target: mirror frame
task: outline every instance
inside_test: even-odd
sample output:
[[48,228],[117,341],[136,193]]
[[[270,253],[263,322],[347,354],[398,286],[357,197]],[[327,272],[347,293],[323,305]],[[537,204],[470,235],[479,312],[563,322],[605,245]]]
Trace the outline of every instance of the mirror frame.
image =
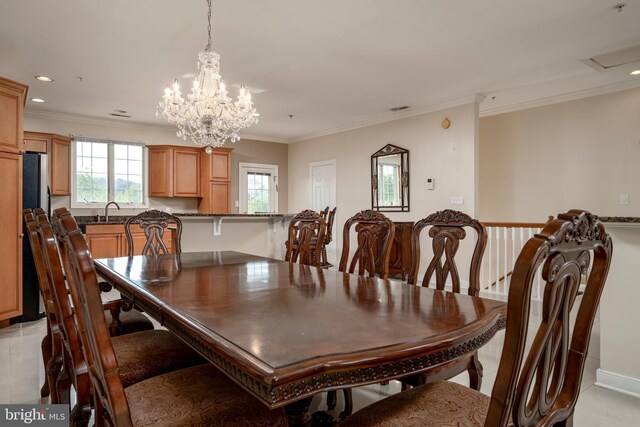
[[[371,156],[371,192],[372,210],[387,212],[409,212],[409,150],[390,144],[389,144],[379,150]],[[401,158],[400,169],[401,188],[400,201],[400,206],[379,206],[378,201],[378,158],[395,154],[399,154]]]

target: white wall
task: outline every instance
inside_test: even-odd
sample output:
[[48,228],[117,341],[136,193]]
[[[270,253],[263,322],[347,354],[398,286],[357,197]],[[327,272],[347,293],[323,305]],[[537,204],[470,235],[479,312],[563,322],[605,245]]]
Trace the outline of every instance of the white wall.
[[[456,107],[412,117],[290,144],[289,149],[289,206],[292,213],[311,207],[310,162],[335,159],[337,171],[336,198],[337,202],[335,243],[339,257],[342,245],[342,228],[345,221],[359,211],[371,208],[370,156],[388,143],[410,150],[410,213],[384,213],[395,221],[417,221],[438,210],[451,208],[450,201],[452,196],[464,197],[464,206],[458,209],[475,216],[477,161],[477,134],[478,106],[475,102]],[[431,191],[426,189],[426,178],[435,178],[436,189]],[[449,129],[443,129],[440,124],[445,117],[452,121]]]
[[[480,118],[480,162],[479,219],[486,221],[520,221],[545,222],[547,217],[574,208],[586,209],[602,216],[640,216],[640,88],[488,117]],[[629,205],[620,205],[619,194],[629,194]]]

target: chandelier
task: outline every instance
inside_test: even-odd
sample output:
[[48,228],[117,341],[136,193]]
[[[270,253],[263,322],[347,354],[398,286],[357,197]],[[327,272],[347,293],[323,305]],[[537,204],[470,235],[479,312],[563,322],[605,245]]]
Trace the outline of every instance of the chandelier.
[[185,140],[189,137],[196,145],[206,147],[205,151],[210,154],[214,147],[221,147],[227,139],[234,143],[240,139],[238,132],[242,129],[257,123],[259,115],[254,108],[249,91],[242,86],[235,101],[229,97],[225,84],[220,75],[220,55],[211,50],[211,0],[207,0],[208,8],[208,43],[203,51],[198,53],[198,76],[194,79],[191,91],[186,100],[182,97],[177,78],[171,86],[167,85],[163,96],[157,107],[156,117],[163,118],[178,127],[177,136]]

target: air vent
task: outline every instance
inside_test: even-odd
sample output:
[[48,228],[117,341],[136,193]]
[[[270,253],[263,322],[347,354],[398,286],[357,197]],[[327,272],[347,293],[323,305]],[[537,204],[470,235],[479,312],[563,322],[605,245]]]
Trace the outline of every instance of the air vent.
[[583,63],[599,71],[602,71],[616,67],[640,61],[640,46],[637,46],[620,50],[600,55],[598,55],[588,59],[582,60]]
[[116,113],[111,113],[111,116],[125,118],[131,118],[132,116],[126,114]]
[[411,108],[408,106],[398,106],[400,107],[395,107],[390,109],[390,111],[394,111],[394,112],[403,110]]

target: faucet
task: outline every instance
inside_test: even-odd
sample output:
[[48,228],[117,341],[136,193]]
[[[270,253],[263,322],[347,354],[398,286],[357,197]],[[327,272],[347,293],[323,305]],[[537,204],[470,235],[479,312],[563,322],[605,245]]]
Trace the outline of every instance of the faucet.
[[113,201],[111,201],[107,203],[105,207],[105,222],[108,222],[109,218],[108,211],[109,206],[113,204],[117,207],[118,210],[120,210],[120,207],[117,202]]

